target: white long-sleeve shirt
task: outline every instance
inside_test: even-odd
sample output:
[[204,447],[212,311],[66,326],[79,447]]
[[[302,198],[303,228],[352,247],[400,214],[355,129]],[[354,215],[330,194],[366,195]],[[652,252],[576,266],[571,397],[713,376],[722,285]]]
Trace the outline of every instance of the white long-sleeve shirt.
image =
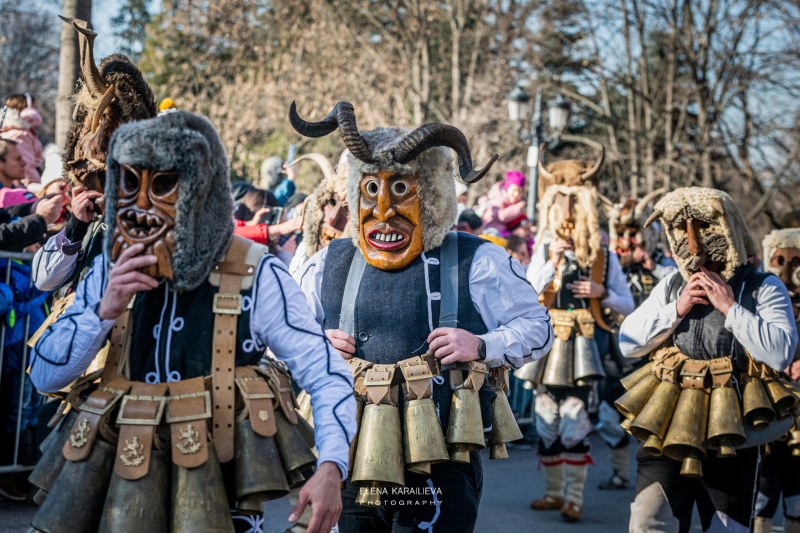
[[[490,367],[505,364],[516,369],[528,362],[544,357],[549,351],[553,337],[549,314],[545,308],[539,304],[536,292],[526,280],[523,269],[516,259],[511,258],[505,250],[491,242],[478,247],[474,255],[469,274],[469,286],[471,299],[489,332],[478,336],[486,342],[486,362]],[[300,270],[300,284],[317,321],[322,324],[324,320],[324,313],[320,297],[323,273],[328,247],[313,256]],[[429,328],[433,330],[435,321],[428,307]],[[424,290],[424,287],[413,288],[407,290]],[[423,252],[422,260],[430,262]]]
[[[749,353],[756,360],[760,361],[777,370],[784,370],[794,358],[798,336],[789,295],[783,283],[776,277],[768,276],[758,290],[755,314],[737,303],[733,305],[726,316],[724,326]],[[620,348],[624,356],[634,358],[648,354],[671,336],[682,320],[678,315],[676,300],[670,300],[668,292],[671,280],[680,273],[676,272],[659,281],[647,300],[623,321],[620,331]],[[736,301],[741,300],[741,294],[734,294]]]
[[50,237],[44,245],[36,253],[32,262],[32,278],[35,285],[39,290],[50,291],[59,289],[70,277],[74,271],[78,255],[76,250],[69,250],[77,243],[72,243],[65,235],[63,228],[59,233]]
[[[607,297],[601,301],[602,305],[624,316],[629,314],[635,309],[635,303],[627,283],[627,280],[616,253],[608,253],[609,261],[606,288],[608,293]],[[527,271],[527,278],[538,293],[544,290],[554,279],[556,275],[556,268],[546,255],[545,249],[550,240],[546,240],[537,246]],[[571,250],[565,254],[575,254]]]
[[[319,325],[311,317],[303,294],[282,263],[272,255],[265,255],[259,264],[253,289],[250,325],[253,340],[270,347],[280,360],[286,363],[294,379],[311,395],[315,425],[316,446],[319,452],[318,465],[328,460],[337,464],[344,480],[347,474],[349,445],[356,428],[352,377],[345,363],[328,341]],[[105,341],[113,325],[114,320],[100,320],[96,313],[107,282],[107,270],[104,255],[95,258],[91,271],[77,287],[75,301],[42,338],[32,351],[31,378],[37,388],[45,392],[60,390],[85,370]]]

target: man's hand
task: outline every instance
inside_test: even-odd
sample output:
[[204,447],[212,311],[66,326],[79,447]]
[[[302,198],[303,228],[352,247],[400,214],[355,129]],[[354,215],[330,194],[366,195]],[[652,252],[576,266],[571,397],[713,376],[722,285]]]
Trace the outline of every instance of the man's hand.
[[573,245],[569,242],[563,239],[556,237],[550,243],[548,249],[549,260],[554,267],[558,268],[559,265],[563,258],[565,251],[573,249]]
[[452,364],[458,362],[464,362],[475,361],[479,359],[479,340],[477,336],[465,330],[456,328],[441,327],[433,330],[429,335],[427,339],[429,346],[429,352],[434,354],[437,358],[441,359],[442,364]]
[[655,264],[650,255],[642,246],[636,246],[632,254],[634,262],[641,264],[644,269],[651,271],[655,269]]
[[710,305],[703,285],[697,273],[690,278],[688,283],[681,293],[676,303],[678,317],[683,317],[687,315],[695,305]]
[[60,217],[64,203],[61,195],[55,195],[48,198],[44,198],[38,201],[35,206],[35,213],[43,218],[47,225],[55,223]]
[[271,212],[271,207],[263,207],[256,211],[251,220],[247,221],[246,224],[248,226],[254,226],[263,223],[264,217]]
[[333,462],[322,462],[317,471],[304,485],[299,493],[297,502],[288,518],[289,522],[296,522],[302,514],[308,504],[312,506],[312,516],[306,533],[329,533],[336,524],[342,509],[340,484],[341,480],[341,473],[338,467]]
[[733,291],[729,285],[722,279],[720,275],[701,266],[701,273],[696,273],[706,293],[706,297],[713,306],[724,315],[726,315],[735,302]]
[[346,360],[350,359],[355,355],[356,347],[355,338],[346,332],[338,329],[329,329],[324,332],[335,349],[337,349],[342,357]]
[[98,315],[101,320],[116,319],[125,311],[132,296],[139,291],[148,291],[157,287],[159,283],[152,277],[144,274],[137,270],[157,263],[157,258],[153,255],[139,255],[144,249],[143,244],[135,244],[122,252],[110,273],[107,287],[98,308]]
[[603,285],[591,280],[584,280],[571,283],[571,289],[575,297],[580,298],[600,298],[605,294],[605,289]]
[[85,186],[77,186],[72,189],[72,194],[71,207],[73,215],[79,220],[85,223],[91,222],[95,209],[95,200],[103,196],[102,192],[87,189]]

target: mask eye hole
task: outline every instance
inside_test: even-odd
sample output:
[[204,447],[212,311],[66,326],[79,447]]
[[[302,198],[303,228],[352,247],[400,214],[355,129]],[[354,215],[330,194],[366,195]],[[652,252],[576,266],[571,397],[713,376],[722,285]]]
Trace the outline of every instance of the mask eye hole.
[[785,260],[783,256],[779,256],[775,257],[775,262],[776,262],[778,266],[784,266]]
[[179,175],[178,172],[168,172],[166,173],[159,173],[154,175],[152,185],[153,194],[158,197],[163,197],[168,195],[174,191],[177,187],[179,179]]
[[408,193],[409,187],[407,183],[403,181],[397,181],[392,184],[391,189],[392,187],[392,193],[397,196],[402,196]]
[[379,183],[375,180],[370,180],[365,183],[364,187],[365,191],[369,196],[374,197],[378,195],[379,189]]
[[121,170],[122,175],[121,178],[121,188],[124,193],[128,195],[136,194],[138,192],[140,181],[138,174],[135,170],[124,165]]

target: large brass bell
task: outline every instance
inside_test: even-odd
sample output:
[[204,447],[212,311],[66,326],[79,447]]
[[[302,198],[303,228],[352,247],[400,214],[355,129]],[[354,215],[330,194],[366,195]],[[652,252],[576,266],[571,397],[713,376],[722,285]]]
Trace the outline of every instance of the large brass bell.
[[74,410],[61,419],[40,445],[41,458],[27,480],[38,489],[34,499],[37,504],[41,505],[61,471],[66,460],[63,454],[63,446],[77,417],[77,411]]
[[791,451],[792,456],[800,456],[800,417],[796,416],[794,423],[790,431],[789,435],[789,439],[787,443],[788,447]]
[[91,453],[85,461],[78,462],[66,461],[48,496],[32,520],[31,530],[49,533],[92,533],[97,532],[113,466],[116,447],[98,438],[94,441]]
[[643,449],[654,455],[660,455],[662,451],[662,443],[669,427],[681,392],[678,384],[667,381],[661,381],[656,388],[651,397],[630,425],[630,432],[639,440],[643,442]]
[[605,377],[605,373],[601,358],[594,338],[582,335],[578,335],[574,341],[574,355],[573,378],[577,386],[590,386],[592,382],[600,380]]
[[649,374],[652,374],[654,363],[651,361],[628,374],[620,379],[620,383],[625,390],[629,390],[637,383]]
[[[208,443],[208,460],[200,466],[191,469],[172,464],[172,523],[171,532],[176,533],[193,533],[198,531],[211,532],[230,532],[234,529],[220,467],[213,444]],[[163,500],[157,504],[164,506]]]
[[573,373],[574,353],[574,342],[572,337],[565,341],[557,337],[553,341],[551,349],[546,359],[546,363],[541,382],[546,386],[557,387],[574,387]]
[[249,420],[241,420],[236,422],[235,431],[235,440],[237,451],[235,458],[235,473],[237,505],[237,510],[244,514],[261,514],[263,502],[284,496],[289,493],[289,486],[283,471],[279,453],[273,437],[266,437],[256,434],[253,430]]
[[459,388],[453,391],[452,405],[448,424],[446,440],[451,460],[461,462],[470,462],[470,452],[479,450],[485,447],[485,441],[483,433],[481,412],[478,391],[471,388]]
[[775,379],[769,379],[764,381],[764,386],[779,420],[789,417],[797,402],[797,397],[791,392],[779,381]]
[[714,387],[711,392],[707,438],[709,445],[718,448],[718,457],[730,457],[736,455],[735,448],[743,444],[747,439],[737,392],[732,386]]
[[615,401],[615,406],[626,419],[634,419],[648,402],[656,389],[661,382],[654,374],[648,374],[637,383],[622,396]]
[[501,389],[496,391],[497,395],[492,405],[492,410],[493,418],[492,429],[489,440],[490,446],[490,459],[499,459],[508,458],[508,454],[504,443],[520,440],[523,436],[514,416],[514,415],[504,391]]
[[694,478],[702,478],[702,462],[706,456],[705,441],[709,410],[709,393],[702,389],[685,389],[681,391],[666,437],[663,442],[663,454],[668,457],[682,462],[681,475]]
[[152,449],[147,475],[134,481],[121,478],[115,472],[111,478],[99,528],[100,531],[127,532],[137,532],[142,530],[142,525],[146,524],[148,533],[168,533],[170,521],[168,514],[169,508],[166,504],[169,484],[169,468],[167,457],[163,452]]
[[361,430],[361,422],[365,405],[365,401],[356,394],[356,415],[355,419],[357,424],[356,432],[351,442],[349,453],[349,458],[348,469],[350,474],[352,474],[357,448],[359,438]]
[[277,432],[274,438],[280,457],[284,472],[291,488],[295,488],[305,482],[305,476],[316,463],[316,459],[307,442],[297,426],[290,423],[282,409],[275,409]]
[[403,441],[405,465],[410,471],[420,473],[430,473],[430,464],[448,460],[449,456],[433,400],[429,398],[407,400],[404,405],[403,421],[404,425]]
[[743,405],[744,419],[746,424],[753,429],[759,431],[764,429],[774,420],[776,415],[769,398],[760,379],[751,376],[747,378],[744,389],[743,396]]
[[[400,413],[397,406],[386,404],[368,404],[364,408],[352,476],[352,481],[357,485],[370,486],[372,482],[379,482],[389,485],[404,485],[403,447],[402,449]],[[437,431],[439,426],[437,421],[436,427]]]
[[528,363],[527,363],[514,371],[514,376],[517,378],[530,383],[537,384],[541,383],[545,369],[546,363],[548,358],[546,356]]

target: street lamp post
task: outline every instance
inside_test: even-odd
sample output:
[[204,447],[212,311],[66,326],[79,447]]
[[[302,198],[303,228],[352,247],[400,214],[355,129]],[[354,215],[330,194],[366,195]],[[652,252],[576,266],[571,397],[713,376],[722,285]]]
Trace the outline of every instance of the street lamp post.
[[[534,102],[533,116],[529,115],[529,105],[530,97],[522,88],[516,87],[507,97],[509,119],[516,123],[521,123],[530,116],[529,133],[522,135],[525,139],[530,141],[527,158],[527,164],[529,168],[529,179],[527,217],[535,225],[536,207],[538,199],[538,188],[539,170],[538,163],[540,146],[548,140],[544,133],[544,125],[542,119],[542,93],[541,88],[537,87]],[[567,127],[570,111],[570,104],[559,94],[553,104],[548,111],[548,120],[550,129],[554,135],[551,141],[557,145],[561,132]]]

